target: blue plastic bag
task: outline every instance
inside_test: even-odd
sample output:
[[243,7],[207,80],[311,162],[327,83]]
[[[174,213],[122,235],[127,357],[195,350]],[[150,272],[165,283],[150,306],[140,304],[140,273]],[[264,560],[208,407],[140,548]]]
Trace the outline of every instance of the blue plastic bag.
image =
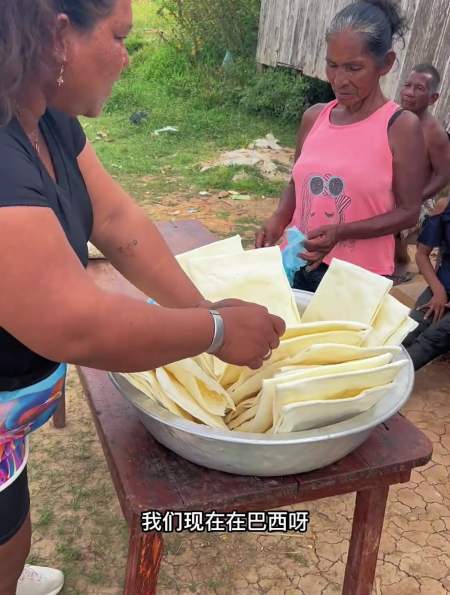
[[295,274],[301,268],[307,265],[307,263],[297,255],[303,251],[304,247],[305,235],[295,227],[291,227],[286,232],[287,244],[282,251],[283,266],[291,286],[293,285]]

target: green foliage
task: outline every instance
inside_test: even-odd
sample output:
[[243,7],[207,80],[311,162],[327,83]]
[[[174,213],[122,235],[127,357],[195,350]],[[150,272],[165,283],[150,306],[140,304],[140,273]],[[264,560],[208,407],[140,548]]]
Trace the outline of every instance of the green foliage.
[[132,55],[141,49],[147,44],[144,37],[138,33],[133,33],[127,38],[126,42],[126,46],[129,54]]
[[172,39],[178,47],[187,50],[188,54],[195,60],[209,58],[215,60],[222,60],[227,50],[238,56],[245,56],[254,55],[256,48],[260,10],[261,4],[260,0],[162,0],[159,14],[167,17],[171,25]]
[[[145,201],[158,202],[166,193],[218,189],[227,189],[259,196],[278,196],[282,184],[263,179],[258,172],[232,168],[218,168],[202,172],[202,164],[212,161],[221,151],[246,147],[250,142],[271,132],[279,139],[282,145],[293,146],[299,118],[309,105],[329,99],[328,86],[283,69],[269,69],[257,74],[254,56],[237,58],[225,67],[206,53],[194,62],[189,48],[168,41],[171,35],[168,22],[156,13],[164,0],[134,0],[135,27],[127,42],[132,61],[116,86],[101,118],[84,122],[86,131],[109,170],[119,177],[128,190],[137,195],[143,192],[138,176],[145,176]],[[168,126],[177,127],[178,133],[157,135],[153,131]],[[138,121],[131,118],[141,111],[147,116]],[[237,181],[233,178],[242,171],[248,174]]]
[[306,109],[316,103],[329,101],[332,97],[332,93],[328,84],[299,74],[295,72],[286,70],[273,70],[269,69],[261,74],[250,79],[242,92],[241,105],[251,113],[258,113],[274,115],[288,121],[296,121],[300,119]]
[[314,103],[329,101],[332,96],[329,85],[284,69],[268,69],[261,73],[257,73],[254,59],[239,59],[225,68],[202,62],[192,64],[186,52],[181,52],[172,45],[162,42],[157,46],[144,44],[133,54],[131,67],[125,72],[121,81],[117,84],[113,95],[106,108],[109,113],[124,110],[134,111],[151,108],[154,102],[183,100],[188,101],[199,109],[223,108],[230,107],[242,109],[249,113],[274,116],[288,122],[297,123],[305,110]]

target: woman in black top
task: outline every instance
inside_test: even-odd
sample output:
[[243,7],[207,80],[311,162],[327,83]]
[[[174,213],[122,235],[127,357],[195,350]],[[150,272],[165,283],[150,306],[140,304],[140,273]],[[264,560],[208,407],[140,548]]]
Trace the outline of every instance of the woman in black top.
[[[0,594],[9,595],[17,593],[39,595],[58,593],[62,587],[62,574],[51,569],[29,568],[22,574],[30,542],[25,442],[20,432],[24,413],[28,429],[40,426],[52,411],[64,382],[64,361],[117,372],[146,370],[207,351],[220,328],[208,303],[181,270],[153,224],[102,167],[77,120],[77,115],[96,117],[129,59],[123,43],[131,27],[131,0],[1,0],[0,7],[0,276],[3,285],[0,294]],[[226,362],[258,368],[270,349],[276,348],[285,323],[261,307],[232,299],[213,305],[222,317],[225,331],[220,343],[214,341],[215,354]],[[130,282],[157,301],[161,307],[101,290],[86,272],[88,239],[92,241]],[[32,404],[40,393],[32,392],[37,386],[49,392],[48,400],[39,403],[39,416],[32,417]],[[5,397],[25,393],[25,401],[15,404]],[[31,404],[23,412],[23,402]]]

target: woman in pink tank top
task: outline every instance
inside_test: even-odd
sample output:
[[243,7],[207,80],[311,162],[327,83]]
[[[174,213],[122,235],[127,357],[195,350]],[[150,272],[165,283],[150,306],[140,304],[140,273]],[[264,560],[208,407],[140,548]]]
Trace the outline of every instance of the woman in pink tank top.
[[419,121],[412,113],[401,111],[396,103],[385,98],[380,87],[380,78],[391,70],[396,57],[392,47],[394,38],[403,36],[405,24],[392,0],[359,0],[345,8],[334,17],[327,36],[327,75],[337,99],[331,103],[315,105],[305,112],[300,126],[292,178],[282,197],[277,210],[257,234],[256,247],[275,245],[287,227],[295,226],[308,237],[302,257],[308,264],[295,275],[294,288],[315,291],[334,256],[382,275],[391,276],[394,271],[394,234],[415,224],[418,218],[425,177],[425,145]]

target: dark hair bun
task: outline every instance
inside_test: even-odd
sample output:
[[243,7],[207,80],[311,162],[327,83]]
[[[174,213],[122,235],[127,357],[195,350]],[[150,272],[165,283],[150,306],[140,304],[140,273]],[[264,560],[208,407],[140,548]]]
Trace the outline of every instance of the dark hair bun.
[[363,0],[368,4],[370,4],[380,9],[386,16],[391,26],[392,36],[404,40],[406,34],[408,30],[406,18],[404,17],[398,4],[395,0]]
[[405,44],[405,34],[407,30],[406,21],[396,0],[356,0],[343,8],[333,19],[327,34],[327,39],[333,33],[345,31],[349,29],[362,34],[365,38],[368,51],[374,55],[378,60],[383,60],[387,52],[392,48],[393,42],[396,38],[401,39]]

